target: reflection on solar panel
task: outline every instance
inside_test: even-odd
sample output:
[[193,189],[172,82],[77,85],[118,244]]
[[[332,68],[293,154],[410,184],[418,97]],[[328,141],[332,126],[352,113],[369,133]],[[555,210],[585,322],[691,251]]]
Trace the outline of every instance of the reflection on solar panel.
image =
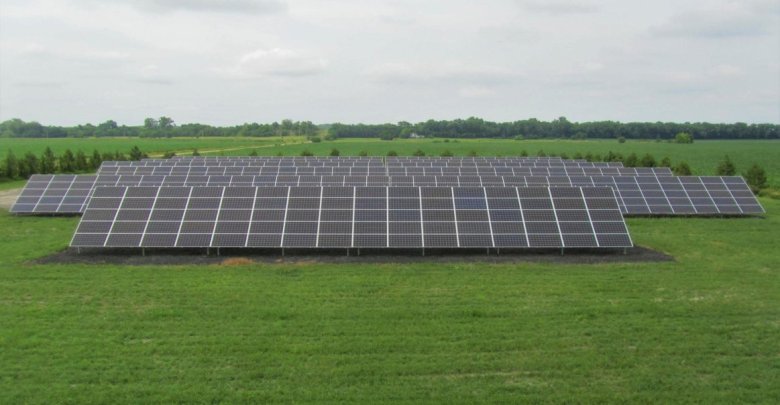
[[475,187],[518,186],[522,187],[545,186],[606,186],[615,190],[619,205],[625,215],[752,215],[765,213],[760,204],[741,177],[689,177],[559,176],[538,177],[532,176],[287,176],[176,176],[84,175],[80,176],[66,175],[47,176],[37,175],[32,178],[11,211],[15,213],[59,214],[80,213],[88,200],[92,188],[102,186],[393,186],[436,186]]
[[586,167],[406,167],[390,168],[378,167],[374,168],[360,167],[260,167],[250,166],[235,167],[215,166],[211,167],[195,166],[162,167],[119,166],[106,166],[99,169],[98,174],[134,175],[274,175],[278,174],[295,175],[345,175],[349,176],[388,175],[392,176],[401,175],[409,176],[416,175],[451,175],[455,176],[478,175],[550,176],[601,176],[605,175],[620,176],[672,176],[673,174],[669,168],[608,168]]
[[631,247],[632,243],[611,188],[479,187],[102,187],[95,190],[71,243],[75,247],[257,247],[352,248],[615,248]]

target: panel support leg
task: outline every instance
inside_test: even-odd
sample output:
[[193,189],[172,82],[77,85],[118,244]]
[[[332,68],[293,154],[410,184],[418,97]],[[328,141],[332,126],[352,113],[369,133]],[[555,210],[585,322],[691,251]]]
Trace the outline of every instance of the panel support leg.
[[562,247],[560,250],[561,257],[562,256],[564,255],[564,250],[566,249]]
[[141,252],[142,250],[142,256],[145,257],[145,248],[142,247]]

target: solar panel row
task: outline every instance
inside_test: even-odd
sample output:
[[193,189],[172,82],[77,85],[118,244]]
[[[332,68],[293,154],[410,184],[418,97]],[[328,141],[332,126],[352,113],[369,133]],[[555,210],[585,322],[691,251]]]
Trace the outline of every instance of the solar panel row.
[[385,164],[381,162],[345,162],[339,161],[313,162],[236,160],[226,161],[179,161],[157,160],[143,160],[141,161],[106,161],[102,163],[102,167],[179,167],[183,166],[202,167],[238,167],[242,166],[255,167],[352,167],[371,168],[394,167],[523,167],[623,167],[623,163],[617,162],[562,162],[550,161],[528,162],[513,162],[509,161],[497,162],[389,162]]
[[95,190],[71,243],[72,247],[294,247],[327,248],[374,247],[381,248],[469,247],[526,248],[612,248],[631,247],[632,243],[612,190],[608,188],[467,187],[206,187],[100,187]]
[[211,167],[193,166],[171,167],[110,166],[100,168],[97,174],[141,175],[269,175],[276,174],[299,175],[345,175],[360,176],[373,175],[392,176],[401,175],[405,176],[420,175],[452,175],[456,176],[479,175],[549,176],[581,176],[588,175],[592,176],[603,175],[626,176],[673,176],[671,170],[667,168],[575,168],[538,167],[536,168],[520,167],[467,168],[463,167],[453,168],[429,168],[417,167],[395,168],[336,167],[330,168],[292,167]]
[[621,210],[627,215],[657,215],[661,214],[704,215],[724,214],[733,215],[762,214],[764,210],[741,177],[694,176],[672,177],[578,176],[551,176],[547,177],[523,176],[286,176],[190,176],[36,175],[31,178],[11,211],[15,213],[50,213],[73,214],[82,212],[93,188],[103,186],[394,186],[519,186],[523,187],[542,186],[606,186],[615,190]]

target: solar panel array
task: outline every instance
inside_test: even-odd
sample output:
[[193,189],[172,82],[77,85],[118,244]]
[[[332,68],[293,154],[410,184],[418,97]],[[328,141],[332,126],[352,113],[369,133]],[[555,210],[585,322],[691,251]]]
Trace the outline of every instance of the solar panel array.
[[84,214],[71,243],[73,247],[131,247],[384,248],[621,248],[633,246],[623,219],[624,215],[757,215],[765,212],[742,177],[674,176],[669,168],[625,168],[619,163],[589,162],[556,158],[306,157],[180,157],[166,160],[150,159],[134,162],[104,162],[96,175],[33,175],[10,211],[19,214]]
[[596,176],[603,175],[626,176],[673,176],[672,172],[667,168],[608,168],[586,167],[396,167],[378,167],[374,168],[366,167],[238,167],[215,166],[211,167],[197,166],[165,167],[123,166],[109,166],[100,168],[97,174],[138,175],[273,175],[277,174],[298,175],[346,175],[351,176],[386,175],[452,175],[456,176],[477,175],[550,176]]
[[30,180],[10,212],[17,213],[66,214],[80,214],[88,202],[92,188],[104,186],[356,186],[453,186],[458,187],[509,186],[518,187],[551,186],[610,187],[615,191],[621,211],[627,215],[761,215],[764,211],[742,177],[694,176],[673,177],[627,176],[306,176],[284,175],[238,176],[121,175],[35,175]]
[[102,187],[96,189],[71,243],[75,247],[256,247],[355,248],[445,248],[465,247],[484,248],[612,248],[632,247],[632,242],[612,190],[608,188],[544,187],[207,187]]

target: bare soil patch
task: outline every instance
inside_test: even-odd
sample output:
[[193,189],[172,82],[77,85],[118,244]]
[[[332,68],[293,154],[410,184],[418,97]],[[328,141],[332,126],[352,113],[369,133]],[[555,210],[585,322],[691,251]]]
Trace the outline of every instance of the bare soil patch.
[[16,188],[18,189],[13,189],[0,191],[0,208],[10,209],[17,199],[23,188]]

